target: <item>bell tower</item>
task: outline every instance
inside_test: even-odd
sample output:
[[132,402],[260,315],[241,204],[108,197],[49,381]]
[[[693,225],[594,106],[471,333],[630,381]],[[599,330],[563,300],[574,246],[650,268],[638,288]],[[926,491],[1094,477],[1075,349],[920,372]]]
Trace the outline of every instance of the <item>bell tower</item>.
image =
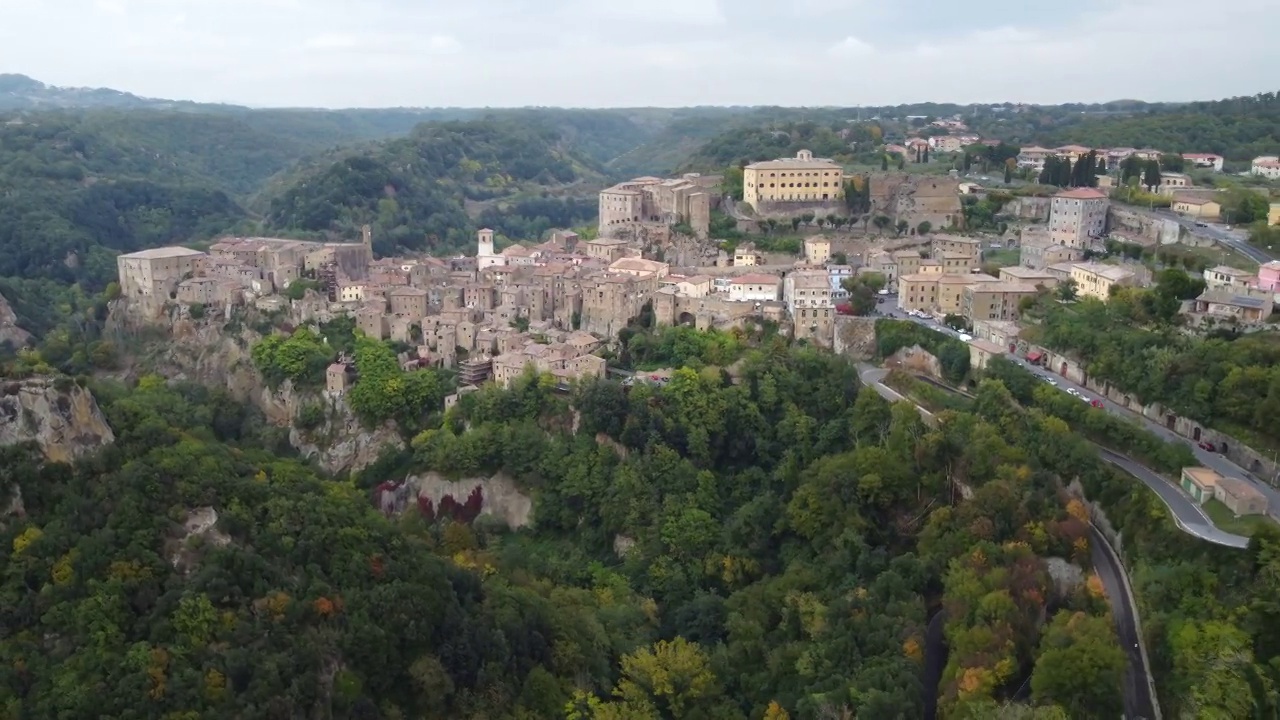
[[485,257],[494,255],[494,231],[487,228],[483,228],[478,231],[477,238],[477,257]]

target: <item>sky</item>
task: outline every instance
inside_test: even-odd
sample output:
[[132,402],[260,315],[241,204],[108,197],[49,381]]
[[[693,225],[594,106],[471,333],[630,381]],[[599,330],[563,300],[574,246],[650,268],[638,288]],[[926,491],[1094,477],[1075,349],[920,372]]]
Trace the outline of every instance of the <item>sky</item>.
[[658,0],[18,0],[0,0],[0,72],[22,73],[52,85],[113,88],[148,97],[243,104],[257,107],[526,106],[609,107],[719,105],[850,106],[924,102],[1100,102],[1117,99],[1164,101],[1212,99],[1275,90],[1280,58],[1280,0],[1079,0],[1061,3],[1042,0]]

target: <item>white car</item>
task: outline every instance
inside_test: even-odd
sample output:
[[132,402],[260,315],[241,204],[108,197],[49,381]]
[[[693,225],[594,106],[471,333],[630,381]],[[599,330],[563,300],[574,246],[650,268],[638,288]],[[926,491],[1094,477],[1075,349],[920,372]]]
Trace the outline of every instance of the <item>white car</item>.
[[1053,379],[1047,379],[1047,383],[1052,386],[1057,387],[1058,383]]
[[1073,388],[1068,388],[1066,391],[1069,395],[1078,397],[1080,394],[1078,391]]

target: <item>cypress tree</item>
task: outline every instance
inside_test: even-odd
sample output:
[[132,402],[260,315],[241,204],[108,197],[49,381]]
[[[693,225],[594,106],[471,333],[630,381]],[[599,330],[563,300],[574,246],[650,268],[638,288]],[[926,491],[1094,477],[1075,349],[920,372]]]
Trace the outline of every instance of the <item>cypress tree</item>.
[[888,171],[888,154],[882,154],[881,171]]
[[929,160],[929,147],[925,146],[923,150],[923,162],[928,164]]

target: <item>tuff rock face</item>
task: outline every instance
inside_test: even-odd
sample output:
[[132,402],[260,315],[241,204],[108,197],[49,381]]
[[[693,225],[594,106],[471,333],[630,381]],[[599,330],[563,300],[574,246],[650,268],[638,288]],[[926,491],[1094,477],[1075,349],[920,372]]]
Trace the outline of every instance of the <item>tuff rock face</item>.
[[20,349],[27,344],[31,337],[30,333],[18,326],[18,319],[5,297],[0,296],[0,344],[8,342],[16,349]]
[[67,378],[35,377],[19,381],[0,383],[0,446],[34,441],[51,462],[68,462],[114,441],[114,434],[101,412],[92,393]]

